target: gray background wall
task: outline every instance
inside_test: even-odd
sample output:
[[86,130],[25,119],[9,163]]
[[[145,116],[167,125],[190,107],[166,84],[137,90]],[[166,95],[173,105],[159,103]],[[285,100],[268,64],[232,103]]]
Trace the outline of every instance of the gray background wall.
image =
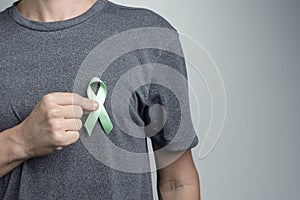
[[[251,200],[255,199],[274,200],[284,199],[295,200],[300,199],[300,157],[298,153],[300,149],[300,104],[299,78],[300,72],[300,1],[294,0],[254,0],[250,1],[242,0],[208,0],[120,0],[114,0],[114,2],[134,6],[140,6],[150,8],[170,21],[179,31],[188,35],[203,45],[217,64],[224,80],[227,94],[227,117],[221,138],[209,156],[201,160],[196,157],[200,147],[194,149],[194,158],[201,177],[201,189],[202,199],[209,200],[227,199],[232,200]],[[0,5],[1,10],[11,4],[12,0],[1,0]]]

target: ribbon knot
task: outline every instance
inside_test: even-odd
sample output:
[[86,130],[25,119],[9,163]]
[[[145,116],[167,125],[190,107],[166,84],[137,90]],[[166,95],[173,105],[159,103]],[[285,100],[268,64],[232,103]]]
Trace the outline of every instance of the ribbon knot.
[[[96,124],[97,120],[99,120],[100,124],[106,135],[110,133],[113,128],[113,126],[108,114],[104,106],[104,104],[107,94],[107,87],[103,81],[102,81],[97,77],[93,77],[90,81],[88,86],[87,89],[87,94],[88,98],[94,100],[98,102],[99,106],[97,110],[89,113],[88,117],[84,125],[90,137],[91,135],[93,130]],[[98,91],[95,93],[92,88],[91,85],[95,83],[98,83],[98,87],[99,87]]]

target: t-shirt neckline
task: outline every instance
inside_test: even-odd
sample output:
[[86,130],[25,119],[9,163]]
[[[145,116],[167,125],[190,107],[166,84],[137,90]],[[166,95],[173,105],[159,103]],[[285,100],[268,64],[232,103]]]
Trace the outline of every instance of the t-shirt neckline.
[[20,25],[28,28],[33,30],[44,31],[54,31],[64,29],[69,27],[74,26],[82,22],[83,22],[102,10],[106,5],[108,2],[108,0],[98,0],[86,11],[78,16],[75,17],[70,19],[60,21],[50,22],[43,22],[31,20],[25,17],[17,10],[16,5],[22,0],[17,0],[19,1],[14,2],[11,7],[8,8],[9,15],[14,21]]

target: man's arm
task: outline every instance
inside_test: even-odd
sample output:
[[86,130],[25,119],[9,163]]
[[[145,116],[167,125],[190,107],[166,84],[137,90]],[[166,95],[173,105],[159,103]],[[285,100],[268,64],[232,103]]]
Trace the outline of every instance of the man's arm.
[[[182,154],[180,157],[169,165],[163,168],[158,170],[157,175],[158,173],[158,179],[157,184],[159,199],[162,200],[183,200],[181,199],[188,200],[200,200],[200,185],[199,176],[195,167],[192,156],[191,150],[186,150],[185,152],[171,153],[169,154],[174,154],[168,157],[172,158],[176,154]],[[165,156],[161,156],[160,158],[156,156],[157,167],[160,165],[159,160],[166,160]]]
[[80,119],[83,114],[98,109],[98,104],[96,101],[88,99],[72,93],[52,93],[44,96],[40,102],[35,107],[29,116],[20,124],[10,129],[8,129],[0,133],[0,178],[7,174],[17,166],[29,158],[46,155],[62,149],[62,148],[74,143],[79,139],[79,131],[82,127],[82,123]]
[[19,133],[21,131],[19,125],[4,131],[0,133],[0,177],[2,177],[24,161],[25,161],[26,157],[23,150],[22,149],[22,145],[20,145],[15,138]]

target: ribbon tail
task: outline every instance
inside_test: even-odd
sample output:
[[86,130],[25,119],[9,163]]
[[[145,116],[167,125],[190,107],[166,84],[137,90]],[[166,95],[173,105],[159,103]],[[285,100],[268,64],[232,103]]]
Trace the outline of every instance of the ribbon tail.
[[88,116],[88,117],[84,125],[89,135],[90,137],[91,135],[93,130],[96,124],[98,116],[96,113],[97,112],[91,112]]
[[113,125],[105,108],[103,106],[100,113],[100,115],[99,119],[103,129],[106,135],[107,135],[112,131],[113,127]]

